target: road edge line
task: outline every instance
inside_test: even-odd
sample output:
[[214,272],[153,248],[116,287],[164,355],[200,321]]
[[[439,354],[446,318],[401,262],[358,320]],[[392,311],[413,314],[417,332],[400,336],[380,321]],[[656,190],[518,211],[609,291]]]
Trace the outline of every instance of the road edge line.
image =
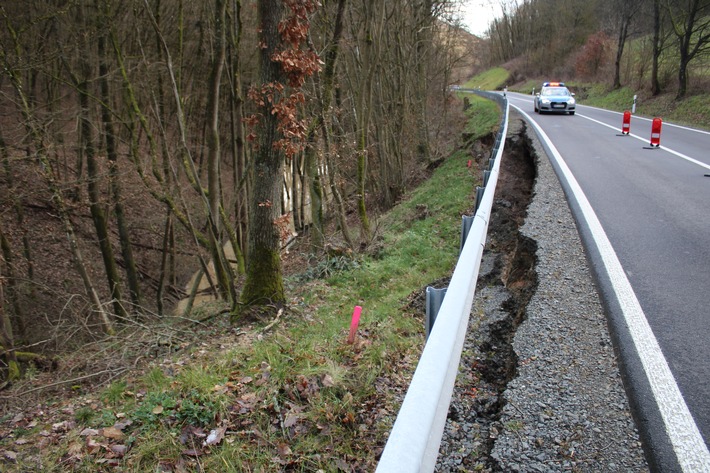
[[574,198],[598,252],[614,293],[616,297],[641,364],[679,465],[684,472],[710,471],[710,453],[690,412],[652,330],[619,260],[599,220],[579,184],[564,160],[547,135],[529,115],[517,106],[513,105],[534,128],[540,138],[551,153]]

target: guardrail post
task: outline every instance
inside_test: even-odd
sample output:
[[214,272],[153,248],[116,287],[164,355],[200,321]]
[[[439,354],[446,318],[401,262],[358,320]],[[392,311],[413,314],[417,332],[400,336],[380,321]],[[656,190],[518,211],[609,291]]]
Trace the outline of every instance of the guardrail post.
[[489,170],[484,170],[483,173],[483,186],[484,188],[487,184],[490,177],[491,171]]
[[462,218],[462,225],[460,245],[460,251],[462,250],[468,236],[470,229],[475,218],[475,216],[471,216],[463,215]]
[[497,146],[499,145],[494,145],[492,149],[491,148],[490,159],[494,159],[498,152],[499,147]]
[[485,189],[485,187],[476,186],[476,199],[474,211],[474,216],[476,212],[477,212],[480,205],[481,200],[482,200]]
[[426,289],[426,338],[428,339],[436,319],[436,317],[442,304],[447,288],[435,288],[428,286]]

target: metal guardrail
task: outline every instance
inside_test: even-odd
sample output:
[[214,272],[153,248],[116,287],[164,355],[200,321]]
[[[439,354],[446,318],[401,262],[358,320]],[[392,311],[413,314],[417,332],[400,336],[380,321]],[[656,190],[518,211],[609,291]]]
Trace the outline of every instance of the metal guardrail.
[[503,111],[503,116],[490,161],[489,172],[486,176],[487,184],[481,198],[476,201],[476,211],[450,282],[440,307],[408,390],[376,470],[379,473],[433,472],[435,467],[465,338],[489,222],[508,123],[508,103],[504,95],[476,90],[458,89],[463,92],[470,92],[498,102]]

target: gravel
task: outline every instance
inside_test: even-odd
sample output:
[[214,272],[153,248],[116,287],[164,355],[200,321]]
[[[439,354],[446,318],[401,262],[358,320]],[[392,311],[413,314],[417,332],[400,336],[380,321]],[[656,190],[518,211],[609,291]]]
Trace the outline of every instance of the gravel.
[[637,472],[648,471],[621,379],[602,307],[586,260],[575,224],[558,180],[536,137],[525,138],[524,124],[512,113],[507,143],[520,139],[539,157],[533,197],[528,207],[525,222],[520,229],[521,239],[531,239],[536,245],[536,263],[534,269],[537,285],[519,323],[511,322],[514,372],[511,379],[493,379],[485,365],[499,345],[506,342],[496,332],[501,320],[511,317],[508,300],[513,296],[512,289],[492,282],[498,276],[500,255],[495,248],[487,250],[482,266],[479,286],[471,316],[459,374],[445,430],[436,471],[573,472]]

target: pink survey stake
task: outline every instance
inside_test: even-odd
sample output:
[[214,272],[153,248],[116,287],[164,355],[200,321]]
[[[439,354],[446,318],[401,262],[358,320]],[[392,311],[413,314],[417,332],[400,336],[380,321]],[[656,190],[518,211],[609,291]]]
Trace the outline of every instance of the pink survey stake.
[[354,309],[351,322],[350,330],[348,338],[348,343],[350,344],[354,343],[355,337],[359,323],[362,307],[360,306],[355,306]]

